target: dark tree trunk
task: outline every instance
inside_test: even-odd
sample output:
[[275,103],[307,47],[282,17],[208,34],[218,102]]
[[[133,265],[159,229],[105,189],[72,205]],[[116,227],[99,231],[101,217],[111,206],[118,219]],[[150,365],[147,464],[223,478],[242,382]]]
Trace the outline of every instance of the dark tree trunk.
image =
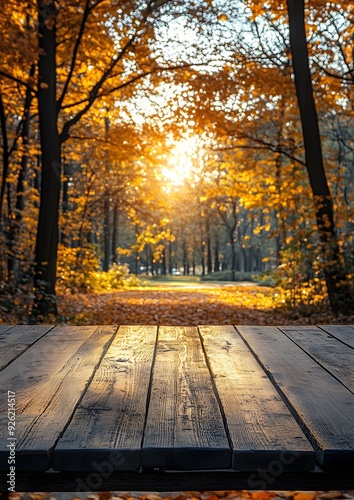
[[204,276],[206,274],[205,257],[205,246],[203,241],[201,244],[200,252],[201,254],[201,260],[202,274],[200,275]]
[[[9,217],[8,242],[8,268],[9,276],[13,276],[17,282],[21,277],[21,267],[16,256],[16,245],[22,220],[24,207],[25,182],[27,175],[29,157],[27,149],[29,143],[30,127],[30,108],[32,100],[33,99],[31,89],[27,88],[26,95],[24,101],[24,113],[22,119],[22,125],[21,136],[24,149],[21,159],[16,190],[16,199],[14,216]],[[33,63],[30,70],[29,76],[33,78],[35,71],[35,66]]]
[[103,271],[107,272],[110,267],[111,261],[111,237],[110,224],[110,191],[108,185],[108,180],[109,164],[110,162],[108,145],[110,129],[110,119],[106,116],[104,120],[105,130],[106,152],[106,163],[105,167],[106,179],[106,186],[104,196],[104,246]]
[[55,0],[38,0],[39,44],[39,54],[38,71],[39,75],[38,90],[39,122],[42,160],[41,181],[41,194],[35,254],[35,301],[33,311],[34,319],[39,322],[51,314],[57,314],[55,294],[58,235],[59,203],[60,199],[61,169],[61,144],[57,127],[56,72],[56,39],[55,18],[57,13]]
[[146,269],[145,273],[148,277],[149,273],[149,268],[150,264],[149,257],[149,248],[147,244],[145,247],[145,257]]
[[196,267],[195,252],[193,252],[192,261],[192,275],[195,276],[196,274]]
[[235,282],[236,276],[237,256],[236,253],[235,245],[233,239],[231,241],[231,280]]
[[172,249],[172,243],[170,240],[168,247],[168,253],[169,257],[168,264],[169,274],[172,275],[173,266],[172,259],[172,254],[173,256]]
[[107,187],[104,196],[104,249],[103,247],[104,252],[103,259],[103,271],[107,272],[109,270],[111,259],[111,251],[110,228],[110,194]]
[[237,264],[237,257],[235,236],[235,232],[237,225],[237,221],[235,216],[235,220],[234,223],[227,226],[227,232],[230,245],[231,253],[231,281],[235,281],[236,276]]
[[70,174],[69,165],[65,162],[65,158],[63,164],[63,177],[62,198],[62,212],[65,213],[68,211],[69,205],[69,182]]
[[118,263],[118,253],[117,249],[119,244],[119,205],[117,201],[114,205],[113,210],[113,221],[112,242],[112,257],[113,263],[119,264]]
[[15,219],[12,208],[11,189],[11,184],[7,182],[6,187],[7,194],[8,216],[8,225],[6,238],[7,240],[7,260],[8,280],[14,284],[14,280],[15,276],[14,274],[15,260]]
[[[14,244],[14,233],[15,229],[14,225],[14,221],[12,217],[10,186],[8,182],[8,178],[10,167],[10,155],[5,110],[1,92],[0,94],[0,118],[2,137],[2,147],[3,151],[2,158],[2,176],[0,192],[0,224],[1,232],[5,234],[7,250],[6,249],[7,271],[7,280],[9,281],[13,278],[14,258],[13,250]],[[7,214],[7,218],[3,221],[2,215],[5,193],[7,193],[8,209]]]
[[183,275],[189,275],[189,269],[188,254],[187,243],[185,239],[183,242]]
[[219,249],[219,242],[218,237],[216,237],[214,249],[214,272],[218,272],[220,269]]
[[[16,204],[17,216],[20,222],[24,208],[24,201],[25,183],[27,176],[29,157],[27,149],[29,143],[30,129],[30,108],[32,100],[33,99],[31,90],[27,88],[26,95],[24,105],[24,111],[22,131],[22,139],[23,145],[25,149],[21,159],[21,166],[20,171],[18,176],[17,189]],[[33,79],[35,72],[35,64],[32,64],[29,75]]]
[[334,312],[346,312],[353,307],[353,301],[350,295],[344,270],[340,263],[340,255],[333,214],[333,204],[328,185],[324,168],[323,161],[317,113],[313,93],[306,38],[304,15],[304,0],[287,0],[290,32],[290,41],[297,96],[301,119],[304,140],[306,164],[313,196],[317,225],[321,243],[321,252],[324,263],[323,269],[331,307]]
[[211,239],[208,231],[207,240],[207,270],[208,274],[211,274],[213,270],[212,263],[212,254],[211,243]]
[[252,272],[256,271],[257,270],[254,262],[254,248],[252,244],[249,249],[249,255],[250,267],[249,271]]
[[[37,163],[34,170],[35,170],[35,174],[32,180],[31,184],[37,192],[38,195],[40,195],[41,185],[41,155],[36,155],[37,161]],[[39,204],[36,200],[34,204],[36,208],[39,208]]]
[[6,119],[5,110],[1,92],[0,95],[0,120],[2,136],[2,147],[3,151],[2,158],[2,177],[0,191],[0,222],[2,218],[2,213],[8,176],[9,172],[9,160],[10,160],[8,139],[6,123]]
[[[70,168],[68,164],[63,157],[63,171],[62,194],[62,213],[68,212],[69,206],[69,190]],[[62,229],[60,232],[60,243],[68,245],[68,236]],[[80,227],[80,233],[83,231]],[[81,239],[81,234],[78,238]]]
[[249,270],[249,248],[245,248],[241,246],[240,251],[240,256],[242,256],[243,265],[243,269],[240,265],[240,270],[246,272],[250,271]]
[[164,246],[162,256],[162,275],[166,276],[167,274],[166,256],[166,249]]
[[138,275],[139,273],[139,255],[136,251],[135,254],[135,273],[133,274]]

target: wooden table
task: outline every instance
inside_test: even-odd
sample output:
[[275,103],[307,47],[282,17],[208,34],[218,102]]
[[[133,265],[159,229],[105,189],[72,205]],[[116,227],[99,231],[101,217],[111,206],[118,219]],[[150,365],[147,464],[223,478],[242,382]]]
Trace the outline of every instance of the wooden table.
[[[6,491],[13,480],[17,491],[68,491],[141,490],[156,491],[226,489],[354,489],[354,326],[295,327],[219,326],[182,327],[128,326],[0,326],[0,491]],[[12,457],[16,468],[10,470]]]

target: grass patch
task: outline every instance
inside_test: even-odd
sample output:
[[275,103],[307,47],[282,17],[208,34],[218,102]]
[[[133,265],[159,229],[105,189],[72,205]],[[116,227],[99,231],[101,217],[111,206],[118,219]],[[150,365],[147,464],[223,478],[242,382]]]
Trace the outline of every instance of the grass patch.
[[[232,272],[228,270],[224,271],[220,271],[205,275],[201,277],[201,281],[232,281]],[[235,274],[235,282],[245,281],[254,282],[256,281],[254,277],[254,273],[250,272],[246,272],[236,271]]]

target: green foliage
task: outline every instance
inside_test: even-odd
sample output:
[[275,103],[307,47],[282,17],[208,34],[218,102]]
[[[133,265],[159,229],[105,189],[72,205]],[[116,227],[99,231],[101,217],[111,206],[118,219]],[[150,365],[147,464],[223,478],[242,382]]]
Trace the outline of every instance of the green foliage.
[[[232,275],[231,270],[228,270],[224,271],[220,271],[205,275],[201,277],[201,281],[232,281]],[[236,272],[235,273],[235,280],[233,280],[237,282],[244,281],[248,281],[252,282],[255,281],[254,278],[253,273],[249,272],[244,272],[238,271]]]
[[277,286],[277,282],[274,270],[268,270],[258,274],[252,274],[252,277],[254,281],[263,286],[273,287]]

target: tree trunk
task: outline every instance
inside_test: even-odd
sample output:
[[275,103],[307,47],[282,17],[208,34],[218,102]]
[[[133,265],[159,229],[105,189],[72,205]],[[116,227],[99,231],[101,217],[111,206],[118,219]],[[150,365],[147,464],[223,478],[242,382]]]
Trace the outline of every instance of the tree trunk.
[[[63,157],[63,171],[62,194],[62,213],[67,213],[69,208],[69,189],[70,169],[69,165]],[[59,237],[60,244],[65,244],[68,246],[68,235],[61,229]],[[79,232],[82,233],[82,224]],[[81,234],[79,238],[81,240]]]
[[54,0],[38,0],[39,42],[39,56],[38,71],[39,75],[38,88],[39,123],[42,160],[41,179],[41,193],[35,255],[35,298],[33,313],[35,321],[41,321],[51,314],[57,314],[55,295],[59,210],[61,175],[61,145],[57,127],[56,76],[56,38],[55,19],[57,12]]
[[2,218],[2,213],[5,194],[7,182],[7,178],[9,173],[9,164],[10,160],[8,140],[5,110],[1,92],[0,95],[0,120],[2,136],[2,147],[3,151],[2,158],[2,177],[0,191],[0,222]]
[[145,273],[148,277],[149,273],[149,268],[150,264],[149,255],[149,249],[148,245],[146,245],[144,251],[145,249],[145,257],[146,269]]
[[111,255],[110,222],[110,193],[108,181],[108,174],[110,166],[110,159],[108,141],[109,141],[110,125],[110,121],[107,115],[104,120],[105,131],[106,151],[105,171],[106,181],[106,186],[104,196],[104,246],[103,271],[107,272],[109,270],[111,262]]
[[173,242],[169,241],[168,248],[168,253],[169,257],[168,264],[169,274],[172,275],[173,266],[172,257],[172,243]]
[[165,276],[167,275],[167,271],[166,256],[166,247],[164,246],[161,258],[162,258],[162,275]]
[[187,243],[185,239],[183,242],[183,275],[189,275],[189,269],[188,254]]
[[135,252],[135,273],[133,274],[138,275],[139,273],[139,256],[138,252]]
[[104,249],[103,247],[104,252],[103,259],[103,271],[107,272],[109,270],[111,258],[111,252],[110,229],[110,193],[107,187],[104,194]]
[[[7,238],[8,250],[8,273],[9,279],[14,276],[16,283],[22,278],[21,273],[21,266],[16,254],[17,242],[23,216],[24,204],[25,181],[27,176],[29,157],[27,149],[28,148],[30,131],[30,106],[33,98],[31,90],[28,88],[26,91],[26,95],[24,101],[24,113],[22,119],[22,127],[21,136],[24,149],[22,154],[17,182],[15,211],[10,218],[8,216],[8,226],[9,226]],[[33,78],[35,71],[35,66],[33,63],[29,73],[29,77]]]
[[[5,110],[1,92],[0,94],[0,119],[2,135],[2,147],[3,151],[2,158],[2,178],[0,192],[0,230],[5,236],[6,244],[7,248],[6,252],[7,268],[7,281],[10,282],[13,277],[14,259],[14,233],[15,229],[14,225],[14,221],[12,217],[10,186],[8,182],[8,177],[10,169],[10,157]],[[7,192],[8,210],[6,219],[3,221],[2,213],[5,196],[5,192]]]
[[[37,156],[36,154],[37,162],[37,163],[34,169],[35,173],[34,177],[32,179],[31,183],[32,187],[36,190],[38,196],[40,196],[41,184],[41,156],[39,153]],[[33,205],[37,208],[39,208],[39,204],[36,200]]]
[[232,238],[231,243],[231,280],[234,281],[235,281],[236,277],[236,273],[237,257],[236,252],[235,245]]
[[218,272],[220,269],[219,251],[219,245],[218,238],[215,243],[214,254],[214,272]]
[[[22,216],[22,212],[24,209],[24,199],[25,183],[27,176],[28,165],[29,157],[27,149],[29,143],[30,129],[30,108],[32,100],[32,94],[30,89],[26,89],[26,95],[24,105],[24,111],[22,131],[22,139],[23,145],[25,149],[21,159],[21,166],[18,177],[17,187],[16,194],[17,192],[16,203],[17,217],[20,223]],[[32,64],[29,75],[30,78],[33,78],[35,73],[35,64]]]
[[114,205],[113,210],[113,221],[112,242],[112,255],[113,263],[118,264],[118,260],[119,258],[117,249],[119,244],[119,205],[117,201]]
[[205,247],[204,242],[202,242],[200,248],[201,260],[202,274],[200,275],[205,276],[206,272],[205,260]]
[[334,220],[333,205],[324,169],[317,113],[313,93],[306,38],[304,15],[304,0],[287,0],[290,32],[290,41],[297,96],[301,119],[304,141],[306,164],[313,196],[317,224],[321,245],[321,256],[324,262],[323,269],[331,307],[334,312],[346,312],[353,307],[353,301],[350,295],[344,270],[340,262],[340,255]]
[[207,270],[208,274],[211,274],[213,270],[212,265],[212,254],[211,243],[211,239],[208,230],[207,241]]

